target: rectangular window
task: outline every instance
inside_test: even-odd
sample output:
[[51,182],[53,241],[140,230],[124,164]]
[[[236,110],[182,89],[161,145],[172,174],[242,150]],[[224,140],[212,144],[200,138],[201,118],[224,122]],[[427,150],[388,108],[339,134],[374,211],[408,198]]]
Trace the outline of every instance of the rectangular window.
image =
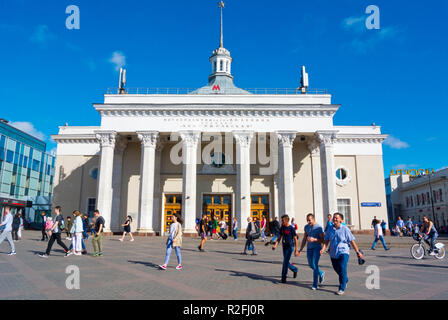
[[32,164],[32,170],[35,171],[39,171],[40,161],[33,159]]
[[415,206],[414,205],[414,203],[413,196],[410,197],[411,203],[411,207]]
[[6,161],[9,163],[13,163],[14,157],[14,152],[10,150],[7,150],[6,157]]
[[89,217],[93,217],[94,212],[96,209],[96,198],[88,198],[88,203],[87,212]]
[[337,202],[338,208],[338,212],[339,212],[344,215],[344,222],[348,225],[352,225],[351,210],[351,203],[350,199],[338,199]]
[[28,157],[26,156],[25,156],[23,161],[23,165],[21,165],[25,168],[27,168],[28,161]]
[[439,198],[442,203],[443,201],[443,194],[442,189],[439,189]]

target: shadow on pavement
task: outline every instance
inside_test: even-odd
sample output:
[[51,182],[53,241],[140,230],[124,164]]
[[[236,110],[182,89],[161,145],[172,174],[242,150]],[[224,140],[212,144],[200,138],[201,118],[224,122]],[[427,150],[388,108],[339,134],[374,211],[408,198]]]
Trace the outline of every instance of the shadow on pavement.
[[143,266],[151,267],[157,269],[159,269],[159,266],[153,263],[149,262],[140,261],[136,261],[128,260],[129,263],[138,264],[145,265]]
[[[404,264],[405,265],[412,267],[418,267],[433,268],[437,268],[448,269],[448,266],[444,265],[437,265],[423,264],[407,263],[408,264]],[[391,264],[404,265],[402,264],[404,263],[389,263]]]

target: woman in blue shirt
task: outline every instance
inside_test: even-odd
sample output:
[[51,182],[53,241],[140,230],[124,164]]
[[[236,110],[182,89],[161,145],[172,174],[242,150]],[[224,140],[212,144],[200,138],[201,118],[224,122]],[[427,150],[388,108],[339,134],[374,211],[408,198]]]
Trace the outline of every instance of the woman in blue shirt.
[[302,242],[301,247],[299,251],[299,256],[300,256],[306,244],[308,243],[307,248],[307,255],[308,263],[310,267],[313,271],[313,283],[312,290],[317,290],[319,284],[323,283],[324,279],[324,273],[319,268],[320,252],[322,248],[321,242],[322,244],[324,241],[324,232],[321,226],[316,223],[315,216],[312,214],[307,214],[307,224],[304,228],[305,233]]
[[347,273],[347,267],[350,251],[350,245],[354,247],[359,259],[363,257],[355,241],[355,238],[348,227],[342,223],[344,216],[338,212],[333,215],[333,226],[328,229],[324,237],[324,242],[320,254],[322,255],[330,242],[330,255],[332,264],[334,269],[339,276],[339,290],[335,293],[338,295],[343,295],[345,291],[348,280]]

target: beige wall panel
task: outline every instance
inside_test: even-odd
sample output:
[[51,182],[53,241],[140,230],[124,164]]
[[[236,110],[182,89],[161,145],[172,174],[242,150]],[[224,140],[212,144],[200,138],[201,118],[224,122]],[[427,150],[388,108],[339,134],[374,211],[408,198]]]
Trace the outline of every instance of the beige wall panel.
[[141,150],[140,143],[136,142],[133,142],[128,144],[123,156],[122,181],[121,190],[120,213],[120,224],[124,223],[127,215],[131,215],[133,219],[131,226],[131,230],[136,231],[138,223],[140,176],[140,166]]
[[[97,180],[93,179],[89,174],[91,170],[98,167],[99,156],[58,156],[56,160],[55,185],[54,188],[53,207],[58,205],[63,207],[64,216],[70,215],[75,210],[81,210],[84,214],[87,210],[87,198],[91,197],[96,199],[96,194]],[[65,177],[61,177],[61,168],[63,171]]]
[[359,203],[366,202],[381,202],[382,206],[370,208],[366,207],[360,207],[361,229],[366,230],[371,229],[371,221],[375,215],[378,219],[387,221],[387,208],[385,190],[385,183],[382,156],[356,156],[357,171],[359,191]]
[[351,224],[354,230],[360,230],[359,210],[359,206],[357,190],[358,186],[357,187],[356,171],[355,156],[335,156],[335,169],[336,171],[339,167],[343,167],[348,170],[348,173],[350,178],[350,182],[346,185],[342,186],[337,185],[336,190],[336,196],[339,200],[339,198],[350,199],[351,207]]
[[[310,153],[305,143],[298,143],[296,139],[296,143],[294,143],[293,154],[294,189],[295,199],[294,198],[295,215],[295,219],[299,226],[299,231],[302,232],[306,221],[306,214],[314,212],[312,178],[312,165]],[[280,211],[279,216],[284,215]]]

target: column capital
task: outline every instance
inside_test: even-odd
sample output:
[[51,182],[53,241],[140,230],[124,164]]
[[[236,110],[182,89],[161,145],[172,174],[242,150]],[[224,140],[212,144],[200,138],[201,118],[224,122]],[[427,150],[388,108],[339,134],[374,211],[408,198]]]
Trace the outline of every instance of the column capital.
[[188,147],[196,148],[199,142],[201,136],[201,132],[199,131],[180,131],[179,134],[181,138],[183,143]]
[[238,146],[243,147],[250,147],[250,145],[254,136],[254,132],[250,131],[233,131],[232,133]]
[[316,138],[312,139],[308,139],[307,144],[307,145],[312,157],[320,156],[320,141]]
[[126,138],[117,135],[116,140],[115,151],[118,155],[119,154],[123,153],[127,146],[128,142]]
[[317,131],[315,135],[316,135],[316,137],[321,144],[325,146],[332,146],[335,142],[336,138],[336,134],[339,132],[335,130],[329,130],[327,131]]
[[137,133],[138,138],[141,142],[142,144],[142,147],[148,147],[155,148],[157,143],[158,135],[159,137],[159,132],[155,131],[140,131],[138,132]]
[[279,144],[284,147],[292,147],[297,134],[297,132],[293,131],[278,131],[276,132],[279,142]]
[[96,139],[100,142],[101,147],[115,147],[117,132],[113,131],[94,131]]

